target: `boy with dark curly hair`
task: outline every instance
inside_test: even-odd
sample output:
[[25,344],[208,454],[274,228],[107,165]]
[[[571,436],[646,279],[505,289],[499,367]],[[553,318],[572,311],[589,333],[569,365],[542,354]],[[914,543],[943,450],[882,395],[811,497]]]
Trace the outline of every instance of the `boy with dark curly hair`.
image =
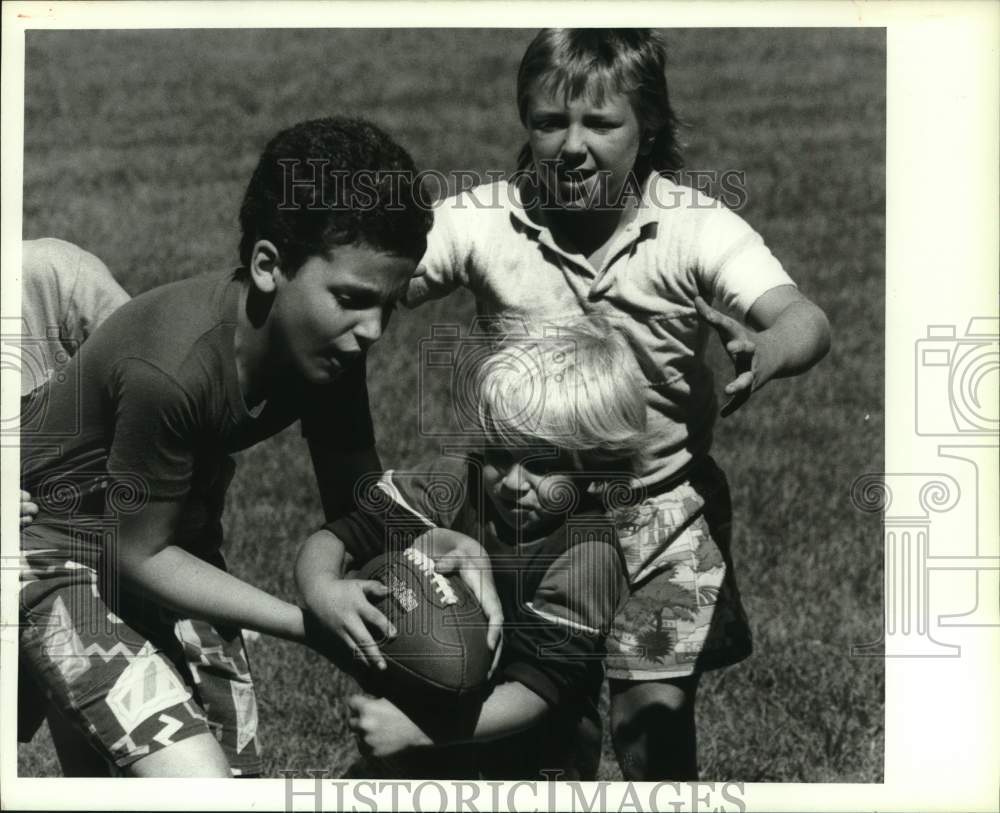
[[[260,773],[255,694],[241,634],[241,627],[322,648],[301,609],[227,573],[221,553],[223,499],[235,465],[229,455],[254,445],[299,420],[309,447],[328,520],[349,506],[354,473],[377,467],[365,376],[366,351],[378,340],[424,249],[431,218],[410,184],[415,169],[409,155],[381,130],[360,120],[322,119],[298,124],[275,135],[260,158],[241,205],[240,268],[168,284],[139,296],[110,315],[69,364],[65,376],[37,391],[46,404],[40,420],[22,429],[22,485],[35,497],[40,513],[22,533],[21,648],[22,676],[36,700],[22,711],[22,738],[48,714],[65,773],[80,775],[108,765],[127,776],[228,776]],[[91,748],[72,752],[67,743],[82,736]]]

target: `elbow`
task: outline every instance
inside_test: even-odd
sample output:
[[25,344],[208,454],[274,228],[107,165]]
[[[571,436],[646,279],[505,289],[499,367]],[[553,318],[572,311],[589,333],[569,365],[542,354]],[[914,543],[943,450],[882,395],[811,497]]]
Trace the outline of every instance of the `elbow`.
[[832,333],[829,320],[824,311],[815,305],[816,311],[815,323],[817,332],[815,362],[822,360],[830,351],[832,344]]
[[803,373],[810,369],[823,359],[829,352],[832,344],[830,323],[824,311],[813,302],[806,300],[793,306],[795,315],[794,319],[797,325],[796,329],[800,338],[798,352],[792,355],[798,357],[790,361],[789,372],[794,375]]
[[327,577],[342,578],[351,560],[341,541],[328,530],[324,528],[312,534],[301,546],[297,556],[294,568],[294,580],[299,594],[308,602],[313,594],[314,588],[323,589],[328,585]]

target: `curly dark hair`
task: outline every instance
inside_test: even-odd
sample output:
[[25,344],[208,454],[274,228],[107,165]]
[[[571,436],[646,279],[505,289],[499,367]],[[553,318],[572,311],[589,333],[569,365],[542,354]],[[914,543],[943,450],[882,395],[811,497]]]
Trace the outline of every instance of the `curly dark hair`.
[[[683,166],[678,134],[680,122],[671,105],[665,73],[666,56],[664,40],[654,29],[543,29],[528,46],[522,59],[517,78],[517,104],[522,124],[527,125],[527,111],[531,93],[540,86],[573,100],[585,94],[594,94],[599,102],[608,93],[624,93],[630,97],[645,138],[653,138],[652,150],[637,159],[634,171],[640,180],[652,171],[669,176],[675,176]],[[518,169],[528,169],[532,163],[530,147],[526,143],[518,155]]]
[[241,230],[239,275],[246,275],[256,241],[268,239],[279,249],[284,273],[292,276],[311,255],[326,255],[333,246],[364,243],[375,249],[419,260],[426,248],[426,239],[433,217],[414,182],[417,175],[411,156],[380,128],[364,120],[338,117],[304,121],[278,133],[267,145],[248,184],[239,215]]

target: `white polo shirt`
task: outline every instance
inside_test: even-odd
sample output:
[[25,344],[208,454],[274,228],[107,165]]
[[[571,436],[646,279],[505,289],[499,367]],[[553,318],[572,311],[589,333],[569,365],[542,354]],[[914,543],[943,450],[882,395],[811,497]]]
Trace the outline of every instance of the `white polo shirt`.
[[600,268],[593,268],[584,256],[565,251],[556,244],[541,211],[524,208],[521,188],[503,181],[478,187],[439,204],[425,254],[405,296],[410,308],[464,286],[475,295],[479,315],[555,323],[584,314],[599,314],[613,321],[629,341],[647,381],[648,426],[654,439],[641,466],[641,483],[650,488],[677,475],[693,459],[708,452],[717,408],[712,376],[703,358],[710,329],[698,316],[693,303],[697,294],[743,319],[758,297],[776,286],[794,284],[758,234],[743,219],[711,197],[657,175],[648,181],[634,215],[608,250]]

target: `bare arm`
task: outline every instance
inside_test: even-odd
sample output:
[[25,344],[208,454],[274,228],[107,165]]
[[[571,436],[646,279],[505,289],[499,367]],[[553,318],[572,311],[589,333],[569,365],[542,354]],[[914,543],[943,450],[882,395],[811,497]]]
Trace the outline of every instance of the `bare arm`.
[[473,732],[470,736],[449,741],[434,741],[390,700],[356,695],[348,699],[349,723],[363,748],[380,757],[388,756],[408,748],[494,740],[509,736],[531,727],[542,721],[548,712],[549,706],[541,697],[520,683],[511,681],[498,685],[484,701]]
[[498,685],[487,698],[483,706],[470,741],[488,741],[509,736],[529,728],[543,720],[549,709],[548,704],[537,694],[520,682],[510,681]]
[[792,286],[780,286],[765,293],[754,303],[747,315],[747,321],[757,331],[758,353],[762,356],[759,368],[760,387],[770,379],[798,375],[806,371],[824,357],[829,350],[831,340],[829,323],[823,311]]
[[178,502],[152,502],[136,513],[123,516],[120,527],[117,554],[118,571],[125,586],[182,615],[199,618],[215,623],[239,626],[289,640],[303,642],[306,638],[302,612],[299,608],[249,584],[214,566],[172,543],[174,526],[180,510]]

